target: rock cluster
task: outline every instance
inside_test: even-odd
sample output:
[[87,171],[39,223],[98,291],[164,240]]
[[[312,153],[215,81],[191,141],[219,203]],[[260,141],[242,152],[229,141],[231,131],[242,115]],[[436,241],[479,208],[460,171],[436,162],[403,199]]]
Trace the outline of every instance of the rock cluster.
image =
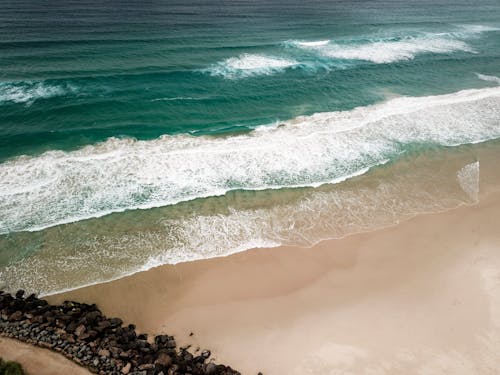
[[13,296],[0,290],[0,335],[13,338],[59,352],[71,360],[87,368],[94,373],[120,375],[239,375],[240,373],[225,365],[217,365],[209,360],[211,353],[207,350],[193,354],[185,348],[178,348],[172,336],[160,335],[149,341],[146,334],[137,334],[134,325],[124,326],[120,318],[106,318],[96,306],[67,301],[60,305],[49,305],[46,300],[39,299],[34,295],[24,296],[24,291],[20,290]]

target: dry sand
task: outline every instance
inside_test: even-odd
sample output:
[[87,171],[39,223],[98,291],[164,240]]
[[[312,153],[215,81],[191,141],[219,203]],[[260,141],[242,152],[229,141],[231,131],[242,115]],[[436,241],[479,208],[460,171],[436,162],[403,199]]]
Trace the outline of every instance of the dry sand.
[[255,374],[260,370],[266,375],[299,374],[500,374],[500,193],[487,192],[478,205],[463,207],[444,213],[419,216],[394,227],[334,240],[325,241],[309,249],[288,247],[253,250],[220,258],[160,267],[122,279],[50,297],[52,303],[70,299],[97,304],[106,314],[121,317],[136,324],[139,330],[153,334],[164,332],[175,335],[179,343],[211,349],[217,360],[238,369],[244,374]]
[[28,344],[20,342],[16,340],[0,337],[0,352],[2,359],[10,361],[16,361],[22,364],[25,371],[28,375],[90,375],[90,372],[59,354],[46,349],[38,348]]

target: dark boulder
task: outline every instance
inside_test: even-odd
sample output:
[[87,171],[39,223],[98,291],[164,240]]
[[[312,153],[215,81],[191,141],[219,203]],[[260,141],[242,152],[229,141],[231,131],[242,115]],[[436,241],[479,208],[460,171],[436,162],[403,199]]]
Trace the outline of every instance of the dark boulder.
[[123,323],[123,321],[121,319],[117,318],[112,318],[110,319],[109,320],[110,326],[111,328],[120,327]]
[[172,359],[170,355],[165,351],[160,351],[158,354],[156,361],[155,359],[155,364],[157,364],[161,366],[168,367],[172,363]]
[[21,299],[25,293],[25,291],[21,289],[17,291],[15,295],[16,300],[17,299]]

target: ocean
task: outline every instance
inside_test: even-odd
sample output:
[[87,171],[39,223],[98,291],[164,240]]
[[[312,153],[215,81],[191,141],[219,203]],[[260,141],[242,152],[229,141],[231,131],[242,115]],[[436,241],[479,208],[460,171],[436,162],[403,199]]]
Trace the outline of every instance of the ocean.
[[0,13],[0,288],[11,290],[21,287],[43,295],[110,280],[160,265],[227,255],[256,247],[288,245],[309,246],[323,240],[392,225],[420,213],[437,212],[478,201],[481,158],[494,161],[500,154],[500,4],[497,0],[461,1],[375,1],[166,1],[1,1]]

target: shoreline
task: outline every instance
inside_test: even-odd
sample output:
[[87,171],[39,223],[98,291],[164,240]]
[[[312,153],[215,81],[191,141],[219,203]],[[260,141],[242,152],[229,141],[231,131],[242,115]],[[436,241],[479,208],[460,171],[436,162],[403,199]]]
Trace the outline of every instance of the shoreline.
[[90,288],[103,284],[113,283],[126,278],[132,277],[135,275],[145,273],[163,267],[174,267],[183,264],[200,262],[229,257],[242,253],[251,252],[262,250],[271,251],[280,248],[295,249],[295,248],[307,250],[313,249],[319,246],[324,242],[343,240],[352,236],[358,236],[366,234],[385,230],[397,227],[401,224],[421,216],[436,215],[442,214],[462,208],[473,207],[479,203],[468,203],[460,202],[454,207],[444,209],[440,211],[434,211],[414,213],[409,216],[405,217],[394,223],[372,229],[365,230],[361,230],[357,232],[347,233],[340,237],[336,237],[319,239],[314,243],[308,246],[292,245],[286,245],[278,244],[275,246],[264,246],[245,248],[245,250],[238,250],[223,255],[197,259],[182,261],[174,263],[161,264],[144,269],[139,269],[128,274],[121,275],[115,278],[107,280],[79,286],[73,288],[61,290],[53,293],[37,295],[39,298],[46,299],[56,296],[70,294],[78,290]]
[[166,264],[176,264],[225,256],[257,247],[300,246],[311,246],[327,239],[341,239],[350,235],[378,230],[399,224],[416,215],[441,212],[477,201],[479,168],[483,187],[483,170],[492,170],[498,153],[496,142],[442,153],[433,151],[415,158],[410,157],[339,185],[326,185],[317,189],[258,192],[241,192],[184,205],[175,209],[170,207],[144,212],[140,211],[61,227],[43,232],[15,234],[10,238],[0,239],[1,244],[6,244],[6,255],[15,254],[15,249],[33,246],[37,249],[20,261],[13,263],[3,269],[4,288],[12,291],[23,289],[45,296],[71,291],[105,282],[113,281]]
[[[371,369],[388,367],[381,373],[418,373],[417,369],[430,373],[440,366],[461,373],[468,369],[487,374],[488,361],[482,358],[500,348],[500,323],[490,311],[500,300],[500,288],[489,279],[500,273],[500,254],[495,254],[494,247],[500,240],[493,223],[500,221],[500,193],[489,189],[477,205],[460,207],[446,212],[418,216],[392,227],[321,242],[311,248],[283,247],[252,250],[223,257],[158,267],[117,280],[47,297],[51,303],[59,303],[66,299],[95,303],[108,315],[118,316],[137,325],[140,331],[157,334],[168,331],[183,345],[210,347],[215,358],[236,368],[244,374],[317,373],[332,371],[363,373]],[[500,367],[492,358],[495,368]]]

